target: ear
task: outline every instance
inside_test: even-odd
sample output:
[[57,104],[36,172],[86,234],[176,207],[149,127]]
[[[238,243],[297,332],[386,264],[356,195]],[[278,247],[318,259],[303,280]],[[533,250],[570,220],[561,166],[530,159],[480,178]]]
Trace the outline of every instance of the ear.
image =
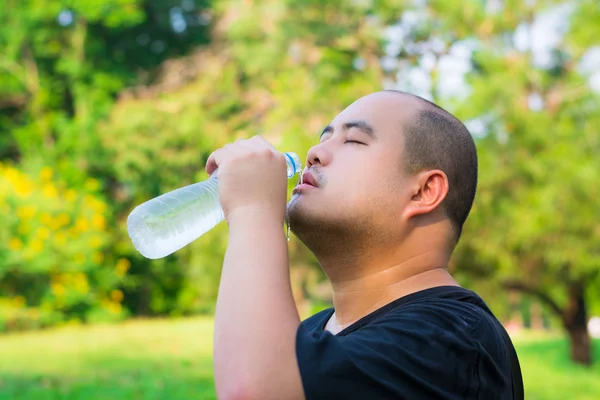
[[415,216],[427,214],[431,213],[440,206],[446,197],[448,192],[449,186],[448,179],[445,173],[440,170],[428,170],[420,173],[415,176],[413,181],[414,185],[413,192],[411,199],[404,211],[403,216],[407,220]]

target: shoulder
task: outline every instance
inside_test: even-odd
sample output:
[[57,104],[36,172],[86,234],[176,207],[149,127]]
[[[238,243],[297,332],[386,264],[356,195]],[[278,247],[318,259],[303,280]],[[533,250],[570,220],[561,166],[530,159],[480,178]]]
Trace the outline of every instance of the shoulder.
[[307,331],[311,332],[315,332],[322,331],[325,325],[335,310],[332,308],[328,308],[313,315],[301,322],[300,326]]
[[401,331],[405,333],[413,331],[423,336],[431,336],[437,339],[466,341],[475,348],[488,347],[492,344],[503,343],[503,327],[485,303],[482,298],[472,291],[460,288],[436,295],[419,298],[393,309],[372,321],[373,325],[387,326],[389,329]]
[[[495,396],[500,392],[504,393],[510,389],[511,372],[510,341],[503,326],[493,314],[482,299],[475,292],[465,291],[463,293],[457,292],[457,296],[416,301],[393,310],[379,320],[374,322],[372,328],[380,324],[380,329],[390,332],[395,332],[402,341],[403,346],[408,346],[409,352],[443,365],[461,371],[461,377],[474,367],[473,375],[479,382],[478,392],[485,399],[487,395]],[[372,336],[365,330],[364,335]]]
[[360,320],[340,333],[340,337],[361,332],[377,326],[383,326],[409,329],[414,326],[421,328],[425,326],[437,327],[446,331],[462,331],[467,332],[477,326],[487,314],[491,315],[491,312],[480,297],[475,292],[458,287],[451,287],[437,287],[417,292],[394,301]]
[[399,318],[405,323],[412,319],[416,324],[420,321],[425,321],[444,329],[449,329],[453,332],[463,332],[467,333],[473,330],[481,323],[486,320],[487,308],[479,296],[472,292],[464,290],[460,290],[452,293],[452,295],[436,297],[429,297],[414,301],[393,310],[386,316],[390,323]]

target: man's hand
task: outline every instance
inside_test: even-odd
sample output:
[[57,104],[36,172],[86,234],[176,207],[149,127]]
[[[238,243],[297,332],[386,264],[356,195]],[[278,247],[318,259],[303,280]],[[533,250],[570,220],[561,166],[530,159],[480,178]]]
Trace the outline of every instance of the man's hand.
[[287,189],[287,181],[285,156],[259,135],[247,140],[239,140],[232,144],[227,145],[211,154],[207,162],[206,169],[210,175],[218,168],[219,192],[220,201],[226,218],[229,223],[237,214],[258,213],[266,213],[279,220],[283,223],[285,212]]

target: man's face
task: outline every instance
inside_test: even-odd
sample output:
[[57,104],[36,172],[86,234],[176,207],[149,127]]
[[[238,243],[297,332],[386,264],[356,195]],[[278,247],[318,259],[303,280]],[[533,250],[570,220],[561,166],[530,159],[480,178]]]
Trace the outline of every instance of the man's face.
[[397,93],[382,92],[369,95],[358,100],[337,116],[324,131],[320,142],[309,150],[307,160],[309,180],[314,179],[316,186],[303,185],[293,190],[288,207],[288,217],[291,228],[300,238],[329,233],[352,231],[359,235],[388,235],[396,233],[400,228],[400,213],[410,199],[406,186],[402,168],[403,141],[402,136],[402,125],[416,110],[415,100]]

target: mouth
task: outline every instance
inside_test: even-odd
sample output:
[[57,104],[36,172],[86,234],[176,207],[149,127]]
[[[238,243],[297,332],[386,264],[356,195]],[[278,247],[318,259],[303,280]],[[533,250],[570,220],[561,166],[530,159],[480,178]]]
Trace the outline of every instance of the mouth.
[[307,171],[305,172],[304,172],[302,176],[301,183],[303,185],[307,185],[315,187],[319,186],[317,181],[313,174],[311,172]]
[[293,189],[292,193],[297,193],[304,190],[317,188],[319,187],[317,179],[316,179],[312,173],[307,171],[303,173],[301,179],[300,184]]

